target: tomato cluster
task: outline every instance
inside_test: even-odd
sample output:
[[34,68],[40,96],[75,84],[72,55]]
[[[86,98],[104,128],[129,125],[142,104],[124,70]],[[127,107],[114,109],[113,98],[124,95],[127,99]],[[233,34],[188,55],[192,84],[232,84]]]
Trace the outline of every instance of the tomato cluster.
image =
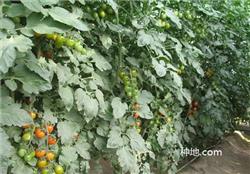
[[134,126],[139,134],[141,132],[141,128],[142,122],[140,118],[140,115],[138,111],[139,111],[141,107],[139,103],[135,102],[136,103],[133,103],[131,108],[133,113],[133,118],[135,119],[135,123],[131,126]]
[[136,99],[138,98],[138,94],[139,92],[137,82],[138,71],[135,69],[130,69],[129,72],[127,72],[123,70],[122,69],[119,73],[119,76],[121,79],[123,81],[126,94],[129,98]]
[[88,13],[92,15],[93,18],[98,19],[102,19],[106,18],[110,17],[108,16],[113,17],[114,12],[112,8],[107,4],[105,3],[99,4],[93,3],[95,4],[90,4],[86,5],[84,10]]
[[199,103],[198,101],[194,100],[192,101],[187,114],[188,116],[192,116],[198,111]]
[[[28,112],[31,117],[32,119],[33,117],[34,124],[32,125],[25,124],[23,127],[23,133],[21,138],[22,142],[20,143],[20,147],[17,153],[21,158],[23,158],[26,163],[33,167],[34,167],[34,173],[38,173],[39,170],[41,174],[47,174],[52,173],[51,170],[55,174],[63,174],[64,170],[62,166],[57,164],[56,163],[56,153],[54,149],[55,149],[53,145],[57,144],[57,140],[55,137],[55,126],[51,124],[43,122],[43,120],[42,119],[38,119],[38,114],[35,112]],[[54,169],[52,169],[53,167],[54,165]]]

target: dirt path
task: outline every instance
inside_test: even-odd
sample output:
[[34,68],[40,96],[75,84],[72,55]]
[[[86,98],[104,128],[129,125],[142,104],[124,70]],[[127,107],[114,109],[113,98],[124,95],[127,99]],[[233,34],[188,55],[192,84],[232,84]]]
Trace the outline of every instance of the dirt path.
[[[216,146],[214,149],[218,150],[222,150],[222,156],[204,157],[199,158],[190,165],[178,174],[250,174],[250,142],[246,142],[248,141],[242,139],[237,133],[234,134],[224,139],[222,143]],[[250,136],[243,135],[246,136],[250,140]]]

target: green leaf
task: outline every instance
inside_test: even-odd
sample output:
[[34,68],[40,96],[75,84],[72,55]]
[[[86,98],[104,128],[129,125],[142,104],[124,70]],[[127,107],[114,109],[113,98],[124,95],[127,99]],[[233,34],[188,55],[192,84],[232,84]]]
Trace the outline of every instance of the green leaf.
[[147,104],[151,103],[154,99],[154,97],[151,92],[150,92],[146,90],[142,90],[139,96],[138,102],[141,104]]
[[120,98],[116,97],[112,99],[111,105],[113,109],[113,114],[114,118],[119,119],[117,118],[122,118],[126,112],[128,108],[127,104],[126,103],[122,103]]
[[13,70],[14,72],[13,77],[17,80],[23,83],[23,88],[26,92],[31,93],[33,93],[38,94],[40,90],[41,91],[46,91],[51,89],[52,88],[51,84],[46,81],[43,79],[38,75],[29,70],[24,66],[22,65],[17,65]]
[[156,73],[159,77],[164,77],[166,74],[166,70],[167,70],[165,66],[165,62],[162,60],[159,61],[159,62],[155,59],[153,59],[152,62],[153,68],[155,69]]
[[15,24],[12,22],[13,21],[7,18],[1,18],[0,21],[0,29],[12,30],[15,28]]
[[24,163],[24,160],[20,159],[22,158],[16,157],[14,159],[12,158],[13,161],[15,161],[15,164],[11,170],[11,173],[20,174],[34,174],[32,168]]
[[25,8],[26,7],[22,4],[16,4],[16,3],[14,4],[12,3],[7,10],[6,13],[9,17],[25,16],[28,16],[31,12],[29,9]]
[[21,105],[16,103],[9,97],[1,97],[1,101],[5,101],[4,102],[0,102],[0,123],[3,125],[12,126],[18,126],[20,127],[24,125],[25,124],[32,124],[33,122],[32,118],[29,115],[26,110],[21,109]]
[[17,85],[15,81],[13,80],[5,80],[5,84],[11,91],[15,91],[17,89]]
[[63,144],[68,144],[72,143],[73,139],[74,141],[74,136],[80,131],[80,127],[78,123],[73,122],[69,121],[62,121],[64,122],[60,122],[57,124],[58,136],[60,137],[62,145]]
[[67,165],[68,167],[71,163],[72,162],[76,160],[77,160],[77,156],[78,156],[76,152],[76,148],[72,146],[62,146],[62,150],[60,156],[59,155],[59,160],[61,163]]
[[72,26],[77,29],[83,31],[89,31],[89,26],[88,28],[87,24],[80,20],[76,18],[77,17],[65,9],[60,7],[55,7],[49,10],[49,15],[55,20],[68,25]]
[[21,52],[25,52],[30,49],[33,44],[32,44],[31,40],[26,37],[22,36],[24,35],[18,35],[20,36],[16,36],[6,39],[1,39],[0,42],[0,72],[5,73],[9,70],[8,69],[14,65],[14,62],[16,58],[16,52],[15,48],[16,48]]
[[34,72],[40,76],[40,77],[49,82],[50,82],[52,78],[51,75],[52,74],[51,70],[48,70],[47,67],[43,67],[45,66],[41,63],[39,61],[32,52],[29,52],[27,56],[25,58],[25,62],[24,62],[25,64],[29,69],[30,70]]
[[182,87],[183,86],[182,79],[176,72],[170,71],[170,75],[172,76],[174,82],[178,87]]
[[170,18],[170,20],[176,24],[179,29],[183,28],[182,27],[182,26],[179,19],[174,13],[173,11],[167,8],[165,11],[166,15]]
[[26,27],[33,30],[38,33],[42,34],[51,33],[63,33],[71,28],[68,27],[68,26],[56,21],[55,21],[50,17],[46,17],[46,18],[41,14],[35,13],[30,14],[27,19],[27,23]]
[[160,129],[157,134],[157,140],[159,144],[161,147],[162,148],[164,148],[164,145],[166,140],[165,140],[167,135],[167,131],[165,127],[161,129]]
[[133,129],[128,129],[127,131],[127,135],[130,139],[130,145],[132,149],[139,153],[144,153],[148,151],[146,147],[145,142],[141,135],[135,130],[137,129],[131,128]]
[[62,100],[65,105],[66,109],[69,111],[73,106],[74,99],[73,92],[71,88],[72,87],[67,86],[63,87],[65,86],[59,86],[58,92]]
[[101,71],[110,70],[112,67],[110,63],[100,54],[97,52],[96,52],[91,56],[93,60],[93,61],[98,69]]
[[146,104],[142,104],[140,109],[139,112],[141,118],[150,119],[154,118],[153,117],[153,114],[150,109],[148,105]]
[[108,136],[109,137],[107,143],[107,148],[117,148],[123,146],[123,140],[121,136],[121,132],[122,134],[120,127],[114,126],[111,129],[111,130]]
[[83,110],[83,108],[85,113],[91,120],[94,117],[96,117],[98,113],[98,102],[97,100],[90,97],[83,89],[79,88],[75,91],[75,97],[78,110],[79,111]]
[[131,153],[129,148],[126,146],[124,147],[123,147],[117,150],[116,155],[117,153],[119,163],[122,168],[122,169],[124,173],[128,172],[133,173],[139,173],[139,169],[137,165],[137,160],[135,156]]
[[94,145],[98,150],[103,151],[106,149],[106,142],[105,138],[100,137],[96,137],[95,142],[94,140]]
[[2,128],[0,128],[0,140],[1,144],[0,153],[0,158],[8,158],[14,153],[14,149],[11,144],[9,140],[8,141],[9,137],[8,136]]
[[101,34],[100,39],[103,45],[106,49],[109,49],[112,45],[112,39],[107,35],[102,35]]
[[70,68],[66,66],[60,65],[62,64],[57,64],[55,71],[57,75],[57,77],[59,81],[60,84],[63,85],[67,84],[67,83],[71,78],[72,80],[73,74],[71,72]]
[[105,112],[106,108],[105,101],[104,100],[104,96],[101,90],[97,89],[95,92],[95,95],[99,103],[100,109],[101,112]]
[[90,148],[91,147],[89,143],[83,142],[82,140],[78,140],[80,141],[77,141],[74,147],[75,147],[78,154],[83,158],[87,160],[91,159],[90,158],[90,153],[88,151]]
[[113,0],[107,0],[107,2],[112,8],[115,12],[116,13],[118,13],[118,7],[117,3]]
[[30,10],[36,12],[41,12],[45,10],[42,6],[39,0],[31,0],[33,1],[27,0],[20,0],[24,6],[28,8]]

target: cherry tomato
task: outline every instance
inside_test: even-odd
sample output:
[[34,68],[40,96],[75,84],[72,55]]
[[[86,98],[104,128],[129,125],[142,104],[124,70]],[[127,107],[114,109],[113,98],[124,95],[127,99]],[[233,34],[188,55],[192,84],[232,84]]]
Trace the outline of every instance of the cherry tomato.
[[64,170],[62,166],[60,165],[56,165],[54,169],[55,173],[58,174],[63,174],[64,172]]
[[66,41],[65,37],[64,37],[60,35],[58,35],[56,39],[56,44],[59,45],[63,45]]
[[48,133],[52,133],[54,129],[54,126],[52,125],[47,125],[47,131]]
[[27,150],[23,148],[20,148],[18,151],[18,156],[23,157],[24,157],[27,152]]
[[46,34],[46,36],[47,38],[55,41],[58,35],[56,34]]
[[137,132],[140,133],[141,132],[141,128],[136,128]]
[[166,28],[164,29],[169,29],[171,26],[172,25],[168,22],[166,22],[164,27]]
[[40,129],[41,128],[36,128],[35,131],[35,136],[39,139],[41,139],[45,137],[45,132]]
[[136,126],[141,127],[141,121],[137,121],[136,124]]
[[67,39],[66,42],[66,46],[71,47],[69,48],[73,48],[75,44],[75,41],[71,39]]
[[97,12],[94,12],[93,15],[94,18],[97,19],[99,18],[99,16]]
[[107,10],[107,13],[111,15],[112,14],[115,12],[113,10],[110,6]]
[[136,119],[140,117],[139,113],[137,112],[136,111],[133,115],[134,118]]
[[127,74],[123,71],[119,71],[119,76],[122,80],[125,76]]
[[29,112],[29,114],[33,120],[34,119],[37,117],[37,113],[35,112],[31,112],[33,111]]
[[41,158],[45,156],[46,152],[46,150],[37,150],[35,151],[35,155],[37,158]]
[[56,139],[50,136],[48,138],[48,143],[49,145],[53,145],[56,144]]
[[41,174],[49,174],[49,170],[47,169],[43,169],[41,172]]
[[162,21],[163,20],[167,18],[167,14],[166,13],[162,13],[161,16]]
[[77,51],[82,53],[82,54],[86,53],[85,47],[84,49],[82,45],[79,44],[81,43],[78,43],[74,45],[74,47],[76,50]]
[[32,159],[33,158],[31,154],[27,154],[24,156],[24,160],[27,162],[31,161]]
[[104,10],[100,10],[99,12],[99,16],[102,18],[103,18],[107,15],[106,14]]
[[88,6],[86,6],[86,12],[90,13],[91,12],[91,8]]
[[136,77],[138,74],[137,70],[135,69],[134,68],[131,72],[131,75],[134,77]]
[[22,139],[24,141],[30,141],[31,139],[31,133],[29,132],[27,132],[23,134]]
[[107,9],[107,4],[104,4],[104,2],[101,6],[101,7],[103,10]]
[[37,163],[37,167],[41,169],[45,168],[48,164],[49,163],[45,160],[39,160]]
[[55,156],[56,155],[52,152],[48,152],[46,155],[46,159],[49,161],[50,161],[54,160]]
[[135,110],[139,110],[141,107],[139,103],[135,102],[132,106],[132,109]]
[[198,110],[198,108],[197,107],[193,107],[192,109],[194,112]]
[[192,103],[192,107],[198,107],[199,104],[198,101],[193,100]]

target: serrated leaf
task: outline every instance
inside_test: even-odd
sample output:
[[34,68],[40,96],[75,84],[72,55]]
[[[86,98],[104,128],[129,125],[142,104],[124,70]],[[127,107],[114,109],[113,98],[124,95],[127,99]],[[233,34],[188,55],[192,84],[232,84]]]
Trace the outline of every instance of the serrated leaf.
[[80,20],[76,18],[76,16],[65,9],[60,7],[55,7],[49,10],[49,15],[55,20],[68,25],[72,26],[77,29],[81,31],[89,31],[89,26],[88,28],[87,24]]
[[117,148],[122,146],[123,144],[123,140],[121,136],[121,129],[119,127],[115,126],[114,125],[111,129],[111,130],[108,136],[109,137],[107,143],[107,148]]
[[142,90],[139,96],[138,102],[141,104],[147,104],[151,103],[154,99],[154,97],[151,92],[150,92],[146,90]]
[[102,35],[101,34],[100,39],[103,45],[106,49],[109,49],[112,45],[112,39],[107,35]]
[[8,141],[9,137],[8,136],[2,128],[0,128],[0,140],[1,144],[0,153],[0,157],[3,158],[3,157],[8,158],[15,152],[14,149],[11,144],[9,140]]
[[101,90],[97,89],[95,92],[95,95],[99,103],[100,108],[101,112],[104,112],[106,108],[105,105],[104,96]]
[[162,148],[164,148],[165,140],[166,142],[167,130],[166,129],[162,129],[158,131],[157,134],[157,140],[159,144],[161,147]]
[[142,137],[136,130],[137,129],[135,129],[131,128],[133,129],[128,129],[127,131],[127,135],[130,139],[130,145],[132,149],[139,153],[143,153],[147,152],[147,150],[144,139]]
[[74,161],[78,159],[77,158],[76,148],[72,146],[62,146],[61,149],[62,147],[61,155],[60,153],[59,160],[62,164],[69,165]]
[[85,114],[90,118],[88,119],[92,119],[92,118],[97,116],[98,112],[98,105],[99,105],[97,100],[92,98],[84,91],[82,90],[84,89],[78,88],[75,93],[76,102],[77,106],[79,112],[80,111],[84,109]]
[[104,138],[100,137],[96,137],[95,141],[94,142],[95,147],[99,150],[102,151],[106,148],[106,140]]
[[167,8],[165,11],[166,15],[170,18],[170,20],[176,24],[179,29],[183,28],[182,27],[182,26],[179,19],[174,13],[173,11]]
[[27,20],[27,24],[26,27],[33,30],[38,33],[43,34],[56,32],[57,33],[63,33],[67,30],[71,28],[70,27],[59,22],[55,21],[50,17],[48,17],[44,18],[44,16],[40,14],[36,13],[32,13],[32,14],[28,16]]
[[148,105],[146,104],[142,104],[140,110],[139,109],[139,114],[141,118],[149,119],[153,118],[153,114],[150,109]]
[[139,170],[137,165],[137,161],[135,156],[131,153],[129,148],[126,145],[125,147],[119,148],[116,153],[117,154],[119,163],[122,168],[122,169],[124,173],[129,172],[133,173],[134,172]]
[[70,68],[66,66],[60,65],[62,64],[57,64],[56,69],[57,70],[55,70],[60,84],[62,85],[67,84],[67,82],[73,77],[73,73],[72,75]]
[[110,70],[112,67],[110,63],[100,54],[99,53],[95,53],[92,55],[93,61],[98,69],[101,71]]
[[0,122],[2,125],[13,126],[18,126],[20,127],[24,125],[25,124],[32,124],[33,122],[33,121],[29,115],[26,110],[21,109],[21,105],[16,103],[9,97],[1,97],[1,101],[5,101],[4,102],[0,102]]
[[11,170],[11,173],[20,174],[34,174],[32,168],[24,163],[24,162],[21,158],[17,157],[13,158],[15,159],[11,159],[15,161],[15,164]]
[[178,87],[182,87],[183,86],[182,79],[176,72],[172,72],[171,70],[170,74],[172,77],[174,82]]
[[60,96],[62,100],[65,105],[66,109],[69,111],[73,106],[74,99],[73,95],[73,91],[72,91],[71,87],[67,86],[63,87],[65,86],[59,86],[58,93]]
[[80,131],[80,127],[79,124],[75,123],[76,122],[66,121],[62,121],[64,122],[60,122],[57,124],[58,136],[61,137],[61,143],[64,144],[69,144],[74,140],[74,136]]
[[89,143],[84,142],[80,140],[78,141],[77,141],[74,147],[75,147],[78,154],[83,158],[87,160],[91,159],[90,158],[90,153],[88,151],[90,148],[91,147]]
[[118,97],[116,97],[112,99],[111,105],[113,109],[113,114],[114,118],[119,119],[117,118],[122,118],[126,112],[128,108],[127,104],[126,103],[122,103],[120,98]]
[[166,70],[167,70],[165,66],[165,62],[162,60],[159,61],[159,62],[155,59],[153,59],[152,62],[153,68],[155,69],[156,73],[159,77],[164,77],[166,74]]
[[5,80],[5,84],[11,91],[15,91],[17,89],[17,85],[15,81],[13,80]]
[[24,6],[28,8],[30,10],[36,12],[40,12],[44,10],[44,9],[41,4],[39,0],[31,0],[33,1],[27,0],[20,0]]

